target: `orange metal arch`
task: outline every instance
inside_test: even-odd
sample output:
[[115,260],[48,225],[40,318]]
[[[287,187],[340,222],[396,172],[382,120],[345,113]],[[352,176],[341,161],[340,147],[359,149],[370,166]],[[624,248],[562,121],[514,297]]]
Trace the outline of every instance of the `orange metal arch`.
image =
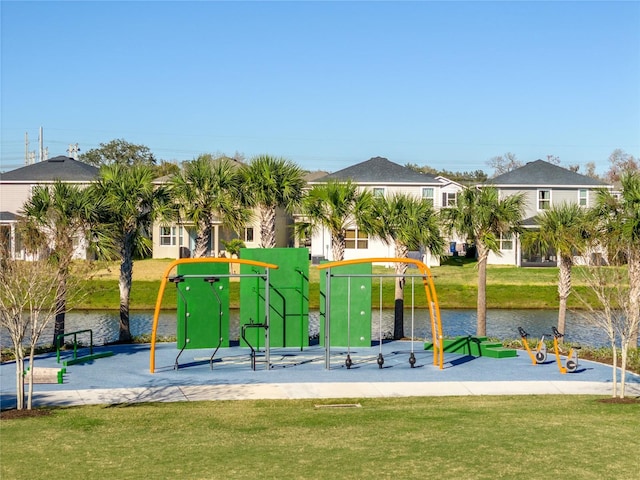
[[277,265],[251,260],[224,258],[186,258],[173,261],[166,269],[162,278],[155,307],[152,328],[150,359],[150,372],[155,373],[155,352],[156,336],[160,309],[168,278],[172,270],[178,265],[192,263],[232,263],[252,265],[267,268],[276,269],[280,268]]
[[[429,307],[429,313],[431,321],[432,339],[433,349],[434,353],[433,364],[438,365],[440,369],[443,369],[444,357],[442,324],[440,314],[440,310],[435,287],[430,269],[423,262],[409,258],[397,258],[375,257],[371,258],[354,259],[324,263],[317,266],[318,269],[328,269],[342,266],[365,263],[406,263],[416,265],[422,275],[422,279]],[[371,276],[375,277],[375,273]]]

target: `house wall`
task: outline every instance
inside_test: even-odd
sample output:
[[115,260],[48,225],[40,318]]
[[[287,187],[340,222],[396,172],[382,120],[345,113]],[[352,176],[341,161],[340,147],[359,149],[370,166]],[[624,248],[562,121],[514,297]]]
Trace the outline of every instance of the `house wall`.
[[[161,245],[161,232],[163,225],[155,222],[152,231],[153,252],[152,258],[180,258],[180,249],[184,248],[183,253],[191,255],[195,242],[194,232],[183,225],[173,223],[165,224],[164,226],[175,230],[175,245]],[[211,226],[211,243],[212,247],[210,255],[219,256],[225,249],[223,242],[236,238],[240,238],[244,241],[247,248],[258,248],[260,244],[260,221],[257,209],[253,215],[251,221],[246,224],[246,228],[253,228],[253,242],[244,237],[245,231],[240,232],[240,236],[235,232],[227,230],[218,223]],[[294,246],[293,233],[293,220],[283,209],[278,209],[276,213],[276,247],[283,247]]]
[[32,186],[31,184],[26,184],[22,183],[18,184],[6,183],[3,182],[0,191],[0,210],[17,214],[22,208],[26,201],[30,198]]
[[514,241],[514,248],[510,250],[500,250],[500,255],[490,252],[487,260],[487,264],[492,265],[519,265],[519,246],[518,242]]
[[[34,186],[39,185],[47,186],[49,182],[32,183],[24,182],[2,182],[0,190],[0,210],[4,212],[20,215],[25,203],[29,200]],[[16,222],[2,223],[9,228],[11,233],[11,240],[9,245],[12,251],[9,253],[13,258],[23,260],[34,260],[36,256],[27,254],[23,247],[22,243],[16,230]],[[87,250],[89,246],[86,238],[76,238],[74,241],[74,249],[72,255],[73,259],[88,259]],[[87,186],[87,184],[78,184],[81,186]]]
[[[542,189],[551,191],[550,206],[557,207],[563,204],[579,203],[580,199],[580,190],[586,190],[587,196],[587,204],[584,208],[590,208],[595,205],[597,188],[589,187],[549,187],[542,186],[529,188],[517,187],[500,187],[500,194],[502,198],[520,193],[524,193],[525,203],[525,209],[523,218],[531,218],[543,213],[544,210],[538,210],[538,192]],[[514,250],[500,250],[501,255],[490,253],[488,259],[488,264],[497,265],[521,265],[521,247],[519,239],[514,244]],[[586,259],[582,257],[575,257],[576,263],[581,264],[587,263]]]
[[[571,188],[563,187],[551,187],[511,188],[500,187],[499,191],[502,198],[520,193],[524,193],[525,203],[525,207],[524,218],[530,218],[544,212],[538,209],[538,192],[542,189],[551,191],[551,197],[550,202],[552,206],[559,206],[564,203],[578,203],[580,187]],[[598,190],[591,188],[584,188],[587,192],[587,207],[591,207],[595,204],[596,192]]]

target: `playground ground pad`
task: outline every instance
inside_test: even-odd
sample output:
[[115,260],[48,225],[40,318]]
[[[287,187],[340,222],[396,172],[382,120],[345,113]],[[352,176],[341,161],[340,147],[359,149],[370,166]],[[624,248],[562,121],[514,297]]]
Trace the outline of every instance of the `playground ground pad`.
[[[237,346],[222,348],[216,353],[212,366],[209,361],[214,349],[185,350],[180,356],[178,369],[174,368],[178,350],[175,343],[160,343],[156,345],[154,374],[150,373],[150,344],[113,345],[94,348],[94,354],[110,351],[113,355],[66,367],[63,384],[34,384],[34,406],[131,403],[150,401],[173,401],[318,398],[356,398],[404,396],[566,394],[610,395],[612,390],[612,366],[582,360],[574,373],[561,374],[552,353],[544,364],[533,365],[525,351],[519,351],[517,357],[497,359],[445,353],[443,370],[433,364],[433,352],[423,350],[423,342],[389,341],[379,345],[348,349],[335,347],[331,349],[331,369],[326,368],[325,349],[317,345],[303,348],[272,348],[270,352],[271,368],[267,369],[265,363],[257,362],[255,372],[251,367],[249,349]],[[0,367],[1,409],[15,407],[15,363],[6,361]],[[63,352],[60,363],[56,362],[56,353],[38,355],[35,367],[63,368],[63,361],[71,359],[72,352]],[[626,373],[627,396],[640,396],[640,375]],[[349,370],[344,365],[348,353],[354,363]],[[409,363],[409,356],[413,350],[416,361],[413,369]],[[381,369],[377,361],[381,352],[384,360]],[[80,349],[78,355],[89,353]]]

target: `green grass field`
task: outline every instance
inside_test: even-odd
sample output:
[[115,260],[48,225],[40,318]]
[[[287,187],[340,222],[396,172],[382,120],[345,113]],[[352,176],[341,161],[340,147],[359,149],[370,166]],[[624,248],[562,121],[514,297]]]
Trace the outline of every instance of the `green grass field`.
[[[640,403],[628,404],[603,403],[591,396],[526,396],[522,397],[446,397],[379,399],[205,402],[61,408],[44,417],[1,419],[1,457],[0,478],[14,480],[52,478],[78,479],[97,478],[128,479],[359,479],[368,478],[393,479],[434,478],[439,479],[550,478],[575,479],[637,479],[640,468],[638,453],[640,425]],[[359,403],[361,408],[316,408],[317,404],[347,403]]]

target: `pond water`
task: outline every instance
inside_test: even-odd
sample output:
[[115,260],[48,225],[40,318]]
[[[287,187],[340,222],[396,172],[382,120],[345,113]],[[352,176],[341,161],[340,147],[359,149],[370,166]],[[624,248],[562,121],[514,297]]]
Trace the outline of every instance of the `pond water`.
[[[519,338],[518,327],[522,327],[534,338],[551,335],[551,326],[557,325],[557,310],[487,310],[487,336],[502,339],[510,339]],[[119,316],[118,311],[75,311],[67,314],[66,319],[65,332],[87,329],[93,329],[94,344],[103,344],[117,340]],[[573,343],[595,347],[608,345],[607,337],[599,328],[588,324],[577,314],[568,311],[567,316],[566,340]],[[476,310],[441,310],[441,317],[445,336],[468,335],[476,334]],[[379,311],[374,310],[372,322],[372,340],[392,338],[394,310],[383,310],[381,321]],[[151,333],[153,317],[153,311],[136,311],[130,313],[130,326],[132,335],[137,336]],[[429,315],[427,309],[414,310],[414,338],[426,338],[431,336]],[[160,314],[157,335],[162,336],[176,336],[176,311],[165,311]],[[230,327],[230,340],[239,339],[239,310],[231,310]],[[309,316],[309,337],[317,337],[319,333],[319,311],[310,311]],[[410,337],[412,327],[411,310],[406,310],[405,315],[405,336]],[[42,335],[39,343],[46,344],[52,342],[52,322]],[[5,330],[0,335],[0,343],[4,348],[11,343]],[[89,341],[78,337],[83,343]]]

